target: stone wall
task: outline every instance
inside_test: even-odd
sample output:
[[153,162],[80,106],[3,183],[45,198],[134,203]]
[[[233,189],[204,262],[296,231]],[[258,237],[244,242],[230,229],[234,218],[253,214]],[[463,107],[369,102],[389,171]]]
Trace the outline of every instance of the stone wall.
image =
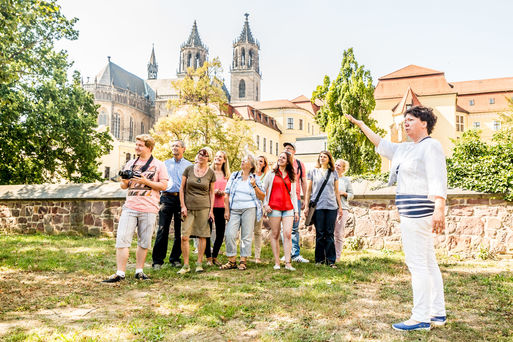
[[[0,186],[0,231],[5,232],[32,233],[36,232],[105,235],[114,236],[126,192],[120,189],[118,183],[102,183],[104,184]],[[455,189],[449,191],[446,212],[446,226],[445,233],[436,237],[436,247],[452,253],[476,253],[481,248],[486,248],[496,253],[503,254],[513,254],[513,203],[494,198],[490,195]],[[353,184],[355,189],[355,199],[350,203],[352,207],[344,234],[346,238],[360,237],[367,248],[378,249],[400,249],[399,216],[394,204],[394,187],[374,189],[375,184],[363,182]],[[315,241],[315,231],[313,226],[307,227],[300,223],[300,234],[303,245],[313,246]],[[265,239],[269,233],[266,229],[263,233]]]

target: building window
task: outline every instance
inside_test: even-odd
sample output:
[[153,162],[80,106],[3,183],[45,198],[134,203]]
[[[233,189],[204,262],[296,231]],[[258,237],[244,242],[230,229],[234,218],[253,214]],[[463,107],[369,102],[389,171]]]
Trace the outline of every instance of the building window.
[[473,124],[473,128],[476,129],[480,129],[481,125],[480,127],[480,122],[474,122]]
[[501,122],[499,121],[493,121],[493,130],[496,131],[500,130],[501,128]]
[[270,154],[274,153],[273,152],[273,144],[272,140],[270,140],[269,151]]
[[134,122],[132,118],[130,116],[129,127],[129,141],[134,141]]
[[245,82],[244,80],[240,80],[239,85],[239,98],[245,98],[246,96],[246,89]]
[[110,167],[105,167],[104,174],[104,179],[109,179],[110,177]]
[[292,118],[287,118],[287,129],[294,129],[294,119]]
[[470,99],[472,100],[469,100],[469,104],[470,106],[474,106],[475,102],[474,99]]
[[310,124],[309,122],[307,128],[308,126],[308,133],[310,133]]
[[266,141],[267,143],[265,136],[263,139],[263,152],[266,152]]
[[145,129],[144,124],[145,123],[141,122],[141,129],[140,127],[141,131],[141,134],[145,134]]
[[278,152],[279,148],[278,146],[279,146],[278,142],[276,142],[276,144],[275,155],[278,156]]
[[129,161],[130,161],[131,157],[130,153],[126,153],[126,158],[125,163]]
[[256,142],[257,148],[259,151],[260,147],[260,144],[259,135],[256,136]]
[[120,139],[120,116],[118,113],[114,113],[116,114],[113,114],[111,122],[112,128],[112,134],[113,134],[115,138]]
[[495,104],[495,98],[490,98],[489,100],[489,104]]
[[299,130],[303,130],[303,120],[301,119],[299,119]]
[[456,131],[459,132],[463,132],[464,130],[464,117],[460,115],[456,115]]
[[102,109],[99,115],[98,122],[99,126],[103,125],[106,126],[107,124],[107,115],[105,111],[105,110]]

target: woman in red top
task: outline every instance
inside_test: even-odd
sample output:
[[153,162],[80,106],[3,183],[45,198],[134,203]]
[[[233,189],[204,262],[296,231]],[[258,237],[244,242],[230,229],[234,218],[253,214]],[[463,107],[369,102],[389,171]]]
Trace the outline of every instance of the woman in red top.
[[[226,222],[224,217],[225,209],[224,202],[225,188],[230,175],[230,170],[226,152],[222,151],[218,151],[214,158],[214,162],[211,167],[214,170],[216,178],[214,194],[215,194],[213,213],[216,233],[212,251],[211,248],[210,238],[207,238],[205,254],[207,258],[207,265],[213,265],[220,266],[221,264],[217,259],[219,251],[222,245],[225,233],[225,228]],[[210,230],[212,233],[212,221],[209,221],[210,226]]]
[[264,211],[269,218],[269,222],[271,227],[271,245],[275,261],[274,270],[280,269],[280,253],[279,246],[280,228],[283,227],[283,238],[285,262],[285,269],[292,271],[296,270],[291,265],[291,249],[292,245],[291,236],[293,222],[299,219],[298,212],[296,191],[295,174],[291,154],[287,152],[282,152],[279,156],[277,163],[272,172],[265,178],[264,187],[266,190],[266,196],[264,202]]

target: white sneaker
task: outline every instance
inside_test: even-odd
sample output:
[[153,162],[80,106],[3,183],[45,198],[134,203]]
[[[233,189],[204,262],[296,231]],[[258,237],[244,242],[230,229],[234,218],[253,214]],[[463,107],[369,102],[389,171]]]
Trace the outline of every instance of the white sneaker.
[[281,262],[284,262],[285,260],[285,256],[282,256],[280,259]]
[[279,264],[275,264],[273,268],[275,270],[280,270],[280,265]]
[[286,265],[285,268],[286,270],[291,271],[296,271],[296,269],[291,265]]
[[311,262],[307,259],[306,259],[300,255],[292,259],[292,261],[300,263],[307,263]]

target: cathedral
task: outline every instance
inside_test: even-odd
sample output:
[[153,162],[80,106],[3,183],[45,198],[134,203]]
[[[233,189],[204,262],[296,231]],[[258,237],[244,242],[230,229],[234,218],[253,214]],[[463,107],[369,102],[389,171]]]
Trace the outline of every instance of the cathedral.
[[[176,78],[172,79],[158,78],[158,64],[153,46],[147,66],[147,80],[140,78],[112,62],[110,56],[106,65],[91,82],[84,83],[84,88],[94,95],[96,103],[100,105],[98,121],[99,127],[109,127],[114,140],[113,151],[101,159],[101,170],[106,180],[114,177],[127,161],[134,157],[135,137],[139,134],[148,133],[150,128],[162,117],[173,115],[173,111],[167,107],[168,100],[177,98],[178,94],[172,85],[172,81],[185,76],[188,67],[197,68],[209,59],[208,49],[201,39],[196,21],[194,21],[190,35],[180,48],[180,55]],[[284,142],[298,142],[322,134],[314,118],[319,106],[303,95],[291,100],[285,99],[266,101],[260,101],[261,88],[260,51],[260,43],[253,37],[249,22],[249,14],[245,14],[245,19],[241,32],[233,42],[233,56],[230,68],[230,87],[223,86],[229,102],[230,110],[248,122],[253,132],[258,155],[264,155],[272,162],[276,160]],[[313,140],[326,141],[322,138]]]

